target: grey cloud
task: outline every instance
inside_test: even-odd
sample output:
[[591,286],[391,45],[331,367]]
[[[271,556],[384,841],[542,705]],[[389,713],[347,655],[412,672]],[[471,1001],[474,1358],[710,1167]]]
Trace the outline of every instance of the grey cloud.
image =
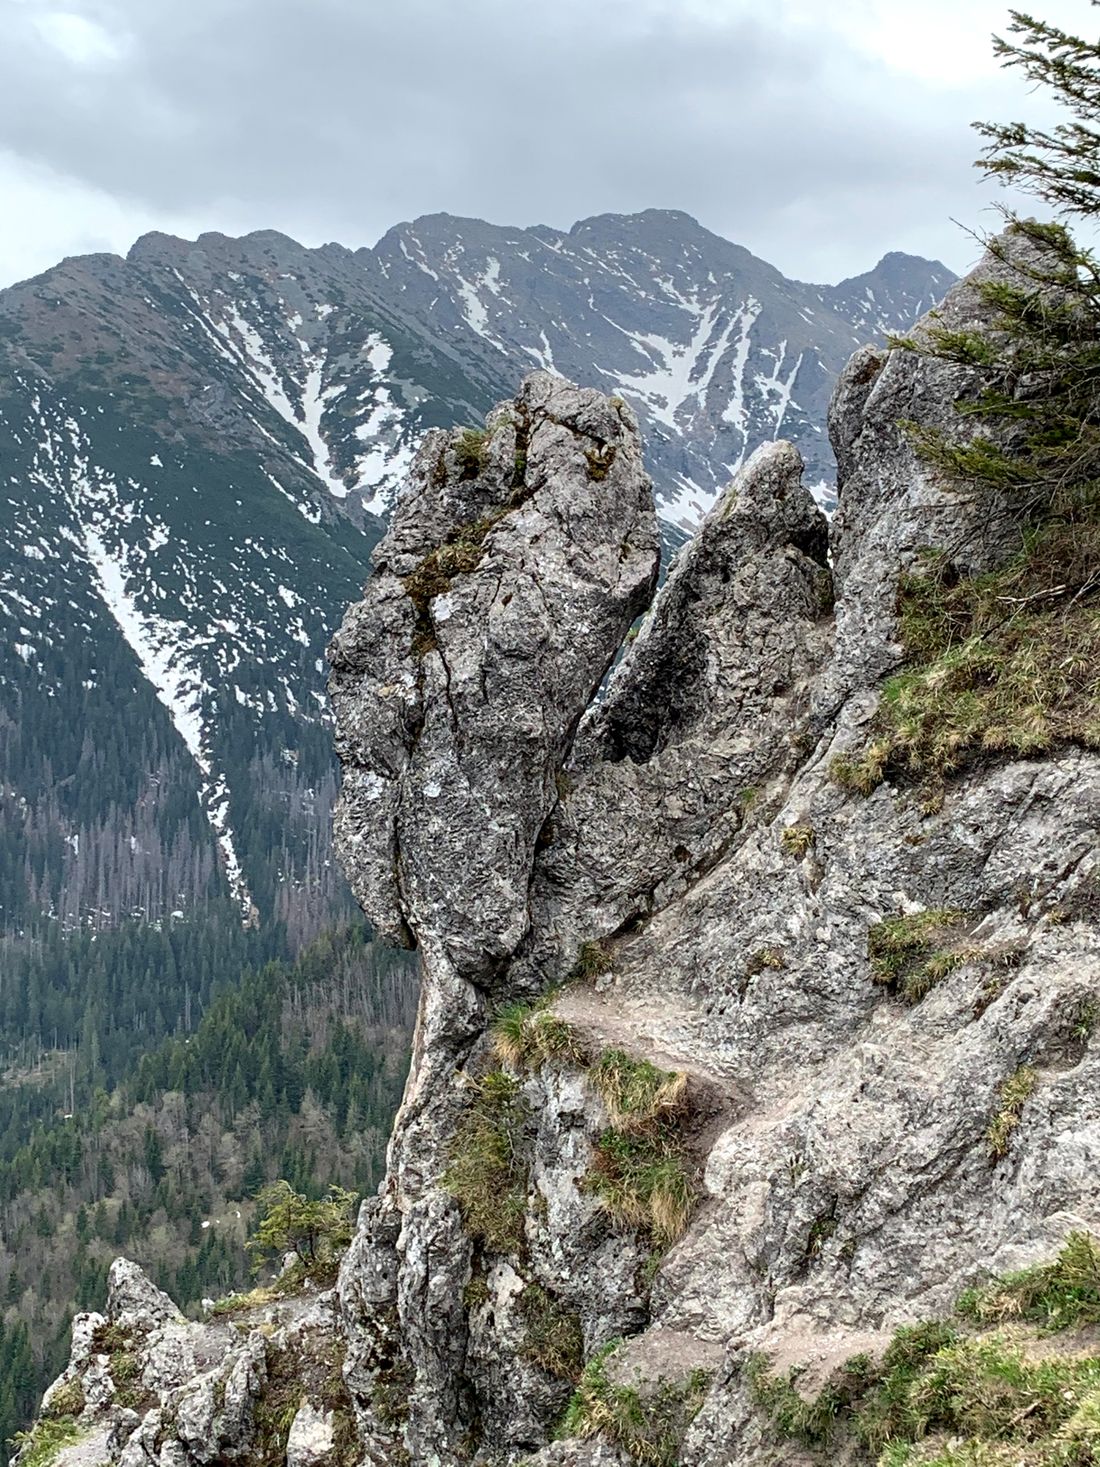
[[965,124],[985,98],[937,102],[915,80],[886,89],[872,70],[832,39],[785,37],[754,17],[705,26],[676,10],[642,12],[616,0],[558,0],[555,5],[523,6],[506,0],[236,0],[89,0],[84,12],[124,40],[118,61],[98,66],[69,65],[37,35],[28,6],[16,8],[0,62],[0,141],[17,153],[149,210],[282,229],[306,239],[366,243],[400,219],[437,209],[513,223],[567,224],[590,213],[679,206],[793,273],[837,276],[867,268],[888,247],[946,254],[957,267],[971,250],[946,221],[952,211],[973,219],[980,196],[969,164],[975,144]]

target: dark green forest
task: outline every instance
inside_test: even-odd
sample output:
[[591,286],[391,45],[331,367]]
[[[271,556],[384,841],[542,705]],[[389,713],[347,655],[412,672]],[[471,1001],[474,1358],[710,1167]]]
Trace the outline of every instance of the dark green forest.
[[232,911],[217,911],[163,928],[135,922],[105,932],[44,936],[32,946],[10,943],[0,977],[0,1035],[8,1060],[0,1103],[0,1434],[5,1443],[31,1416],[41,1391],[66,1363],[71,1313],[103,1305],[108,1265],[119,1253],[135,1259],[188,1311],[197,1312],[201,1300],[248,1287],[252,1271],[244,1243],[253,1222],[255,1192],[279,1176],[313,1197],[335,1183],[365,1195],[380,1179],[386,1139],[403,1083],[416,982],[408,956],[380,947],[361,923],[334,929],[314,941],[295,961],[286,956],[279,930],[247,931]]

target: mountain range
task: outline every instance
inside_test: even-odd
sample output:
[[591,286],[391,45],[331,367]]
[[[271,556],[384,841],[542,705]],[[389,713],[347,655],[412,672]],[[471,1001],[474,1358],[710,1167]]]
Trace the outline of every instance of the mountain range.
[[0,932],[22,934],[47,916],[66,927],[110,925],[127,915],[160,922],[210,902],[230,903],[255,922],[282,921],[294,944],[318,931],[347,898],[330,857],[328,811],[336,788],[325,702],[323,651],[345,605],[356,596],[420,435],[429,427],[477,421],[538,367],[625,397],[639,414],[668,548],[684,542],[740,463],[759,443],[782,436],[800,448],[819,502],[831,505],[835,469],[824,426],[834,376],[858,344],[906,329],[954,280],[943,265],[898,253],[839,285],[804,285],[675,211],[589,218],[566,230],[503,227],[438,214],[393,228],[373,249],[305,248],[276,233],[141,238],[127,256],[76,257],[0,296]]

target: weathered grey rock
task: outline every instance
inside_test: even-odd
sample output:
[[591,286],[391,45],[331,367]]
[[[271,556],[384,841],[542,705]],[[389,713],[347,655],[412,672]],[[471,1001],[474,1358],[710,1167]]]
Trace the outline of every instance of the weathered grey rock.
[[108,1277],[107,1318],[113,1323],[123,1323],[136,1328],[149,1328],[183,1320],[183,1316],[169,1297],[154,1285],[138,1265],[124,1258],[118,1258],[111,1266]]
[[387,535],[374,554],[374,574],[331,645],[332,695],[345,782],[336,820],[337,842],[357,894],[378,929],[388,936],[436,937],[456,971],[485,982],[527,931],[527,886],[537,838],[557,797],[556,779],[580,719],[630,624],[651,597],[659,558],[650,483],[643,469],[636,422],[626,406],[538,372],[526,380],[517,398],[490,413],[484,446],[436,433],[426,439]]
[[[845,699],[880,682],[897,665],[902,652],[896,640],[896,588],[899,571],[911,569],[928,547],[945,548],[960,571],[979,571],[999,562],[1019,541],[1010,492],[969,494],[946,482],[941,472],[919,455],[910,425],[964,439],[989,431],[982,421],[958,416],[956,401],[976,395],[976,378],[970,369],[911,350],[881,351],[865,346],[854,355],[839,379],[829,410],[829,430],[838,460],[838,505],[830,535],[837,594],[835,655],[825,667],[815,689],[814,710],[822,718],[835,717]],[[1020,282],[1012,261],[1025,265],[1035,260],[1035,246],[1023,235],[1009,230],[971,274],[951,288],[942,304],[913,330],[913,339],[922,340],[935,326],[954,331],[991,330],[995,312],[980,293],[985,282]]]
[[[878,1350],[899,1323],[943,1313],[966,1284],[1049,1256],[1072,1228],[1100,1229],[1100,1052],[1091,1032],[1100,949],[1100,755],[1068,746],[1031,760],[978,760],[948,784],[940,809],[889,780],[863,798],[830,778],[831,761],[865,741],[884,674],[897,667],[896,583],[924,547],[942,544],[967,569],[991,565],[1012,540],[1012,505],[957,493],[916,460],[897,416],[945,428],[966,376],[909,353],[858,354],[837,390],[832,427],[843,484],[833,546],[838,603],[831,619],[821,523],[799,483],[797,455],[778,444],[754,457],[678,565],[599,703],[585,709],[649,583],[652,542],[632,425],[612,403],[537,374],[495,423],[480,473],[464,478],[458,438],[438,435],[427,445],[364,602],[351,611],[334,647],[334,693],[347,775],[339,839],[351,879],[373,920],[419,945],[424,989],[410,1077],[380,1196],[365,1205],[338,1282],[345,1376],[366,1461],[445,1467],[530,1460],[544,1467],[623,1467],[627,1454],[600,1439],[550,1442],[578,1362],[551,1371],[525,1308],[537,1296],[585,1357],[625,1336],[605,1368],[612,1383],[647,1395],[706,1370],[711,1385],[680,1450],[681,1467],[756,1467],[776,1460],[745,1371],[758,1350],[811,1384],[853,1353]],[[502,1255],[470,1236],[444,1178],[471,1085],[491,1064],[494,1008],[564,976],[580,945],[601,938],[600,975],[554,992],[549,1013],[571,1026],[570,1042],[541,1064],[513,1066],[526,1118],[507,1137],[526,1193],[521,1244]],[[685,1074],[690,1108],[677,1122],[686,1166],[698,1165],[700,1199],[686,1232],[651,1271],[647,1233],[611,1219],[591,1176],[610,1117],[586,1064],[608,1048]],[[166,1381],[207,1347],[135,1284],[134,1318],[147,1312],[159,1397],[122,1451],[126,1467],[201,1461],[197,1438],[246,1440],[247,1409],[227,1437],[195,1394],[193,1430],[175,1457]],[[867,936],[880,920],[928,909],[955,911],[960,959],[917,1005],[904,1005],[873,979]],[[414,607],[406,580],[456,525],[489,508],[505,510],[446,588]],[[1025,1065],[1036,1082],[1000,1157],[987,1136],[1005,1082]],[[264,1386],[239,1335],[204,1364],[212,1378],[240,1371],[242,1403]],[[956,326],[982,316],[974,279],[952,293],[943,318]],[[505,506],[516,476],[517,421],[529,437],[521,502]],[[291,1319],[272,1338],[311,1357],[310,1332]],[[585,455],[598,436],[618,449],[605,477]]]
[[[422,993],[411,1074],[391,1150],[391,1200],[401,1215],[395,1307],[412,1373],[406,1441],[414,1458],[451,1460],[468,1430],[461,1369],[467,1332],[460,1293],[469,1273],[469,1250],[454,1201],[439,1187],[463,1097],[455,1076],[471,1057],[487,1021],[486,990],[500,989],[501,968],[528,933],[530,877],[540,836],[559,795],[560,774],[577,726],[631,623],[653,594],[659,556],[650,484],[642,466],[636,421],[625,405],[540,372],[526,379],[516,400],[491,412],[483,444],[462,435],[429,435],[417,459],[408,490],[375,557],[375,574],[332,643],[332,694],[345,776],[336,837],[359,898],[380,931],[415,940],[422,959]],[[386,1352],[373,1342],[350,1367],[369,1380]],[[375,1256],[371,1272],[385,1278],[392,1269]]]
[[[457,1116],[440,1100],[450,1065],[478,1060],[487,1016],[480,1001],[460,996],[446,889],[437,884],[410,924],[424,933],[424,973],[448,1002],[425,1007],[410,1084],[410,1114],[433,1114],[433,1129],[399,1124],[390,1188],[405,1225],[394,1255],[404,1348],[416,1376],[409,1441],[421,1455],[457,1462],[466,1388],[480,1403],[487,1451],[519,1452],[550,1427],[553,1400],[530,1386],[515,1302],[532,1283],[555,1292],[583,1322],[587,1355],[614,1331],[634,1336],[620,1360],[658,1380],[706,1361],[715,1385],[684,1446],[684,1463],[749,1462],[766,1450],[743,1377],[748,1349],[826,1360],[919,1315],[940,1311],[984,1268],[1034,1259],[1098,1213],[1098,1123],[1081,1096],[1100,1093],[1075,1029],[1100,941],[1093,926],[1047,923],[1096,861],[1100,760],[1070,749],[1038,762],[981,765],[952,785],[938,813],[887,783],[865,800],[829,778],[830,761],[863,738],[883,674],[897,665],[895,584],[926,545],[947,544],[961,567],[978,570],[1002,556],[1013,532],[1011,505],[961,496],[918,461],[898,417],[946,429],[967,376],[915,354],[858,354],[838,388],[832,426],[844,478],[834,548],[839,596],[833,633],[821,522],[798,481],[798,457],[783,444],[760,452],[684,554],[601,702],[584,718],[544,840],[523,876],[530,925],[506,970],[493,969],[504,943],[483,945],[481,984],[519,992],[563,975],[581,942],[620,931],[596,989],[567,989],[554,1004],[591,1049],[610,1045],[687,1072],[711,1108],[698,1221],[667,1257],[654,1285],[647,1329],[628,1244],[609,1229],[583,1187],[602,1116],[575,1065],[551,1065],[527,1081],[531,1188],[523,1259],[493,1261],[482,1301],[459,1308],[468,1271],[456,1213],[423,1186]],[[966,913],[968,958],[916,1009],[900,1008],[871,981],[867,931],[885,916],[947,906]],[[1041,1077],[990,1201],[991,1162],[985,1137],[1002,1082],[1024,1063]],[[975,285],[1003,268],[989,264],[950,297],[942,319],[958,327],[984,317]],[[588,1462],[592,1444],[557,1444],[535,1460]],[[801,853],[783,840],[794,825],[810,833]],[[627,1266],[620,1272],[600,1240],[615,1241]]]
[[291,1425],[286,1446],[286,1467],[324,1467],[333,1451],[335,1438],[333,1413],[316,1407],[307,1399],[298,1410]]
[[533,922],[542,947],[556,938],[565,953],[543,979],[563,977],[580,940],[608,935],[629,919],[665,906],[717,861],[733,842],[761,779],[777,778],[800,762],[799,732],[806,724],[811,674],[820,663],[831,632],[826,520],[801,482],[802,460],[789,443],[762,446],[738,475],[677,559],[659,598],[611,680],[606,696],[586,716],[567,772],[566,788],[538,863],[531,891]]

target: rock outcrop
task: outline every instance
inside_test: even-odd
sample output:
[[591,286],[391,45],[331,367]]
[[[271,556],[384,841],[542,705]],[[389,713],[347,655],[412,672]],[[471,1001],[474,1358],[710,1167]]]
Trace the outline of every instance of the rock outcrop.
[[[1100,1054],[1091,1040],[1100,957],[1100,756],[1067,744],[1022,761],[991,752],[952,776],[936,799],[889,776],[860,791],[837,779],[836,766],[868,741],[884,678],[900,666],[897,583],[928,547],[946,549],[965,572],[998,563],[1015,533],[1009,504],[957,493],[917,457],[898,420],[949,428],[966,377],[919,352],[858,353],[840,382],[831,415],[842,501],[830,530],[801,483],[797,453],[779,442],[752,456],[679,559],[597,700],[593,696],[654,587],[656,537],[634,421],[623,406],[539,373],[490,417],[486,434],[430,435],[367,589],[333,644],[333,694],[346,783],[337,836],[354,890],[378,928],[420,950],[423,990],[413,1065],[381,1195],[366,1202],[338,1282],[339,1325],[327,1296],[311,1304],[340,1336],[358,1460],[434,1467],[530,1461],[545,1467],[600,1467],[635,1460],[703,1467],[777,1460],[752,1377],[756,1358],[821,1381],[840,1362],[879,1351],[899,1325],[949,1312],[963,1287],[1054,1254],[1068,1234],[1100,1226]],[[212,1337],[137,1288],[144,1376],[159,1401],[112,1460],[202,1462],[200,1439],[242,1459],[271,1356],[241,1335],[213,1372],[227,1382],[221,1415],[182,1405],[207,1377],[173,1386],[173,1457],[135,1456],[164,1429],[166,1363]],[[905,1003],[874,958],[883,933],[899,934],[930,967]],[[326,1401],[311,1399],[289,1436],[297,1461],[325,1461]],[[92,1391],[95,1326],[80,1323],[68,1379],[81,1377],[93,1422],[115,1407]],[[948,325],[978,321],[989,264],[952,291],[942,311]],[[646,1456],[631,1433],[640,1418],[660,1424]]]

